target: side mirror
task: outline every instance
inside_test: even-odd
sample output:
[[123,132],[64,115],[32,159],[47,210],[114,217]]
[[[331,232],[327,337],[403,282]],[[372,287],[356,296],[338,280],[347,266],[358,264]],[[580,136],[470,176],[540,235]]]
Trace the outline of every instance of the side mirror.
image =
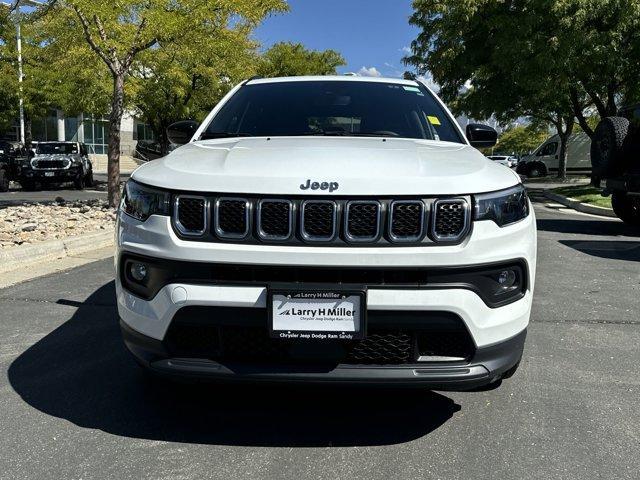
[[498,134],[496,130],[490,126],[479,124],[469,124],[466,128],[466,136],[472,146],[476,148],[486,148],[494,146],[497,142]]
[[199,127],[199,123],[192,120],[185,120],[183,121],[179,121],[172,124],[167,128],[167,135],[170,142],[174,144],[181,145],[187,144],[191,139]]

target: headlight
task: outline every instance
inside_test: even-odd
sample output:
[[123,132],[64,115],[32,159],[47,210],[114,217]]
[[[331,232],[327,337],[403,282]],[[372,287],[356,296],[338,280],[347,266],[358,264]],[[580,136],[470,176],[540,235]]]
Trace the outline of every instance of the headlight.
[[521,184],[517,186],[506,190],[484,194],[474,196],[474,220],[492,220],[500,227],[514,223],[526,217],[529,212],[528,198],[525,189]]
[[129,179],[125,186],[122,204],[122,210],[128,215],[143,222],[153,214],[162,215],[169,215],[170,196],[169,193],[147,187],[139,184]]

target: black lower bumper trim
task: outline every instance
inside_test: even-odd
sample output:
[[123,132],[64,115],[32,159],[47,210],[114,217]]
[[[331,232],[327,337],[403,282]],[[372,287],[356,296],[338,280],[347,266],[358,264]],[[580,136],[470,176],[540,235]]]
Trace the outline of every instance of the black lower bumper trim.
[[121,320],[120,322],[125,343],[139,363],[157,373],[173,376],[236,382],[259,382],[342,383],[364,385],[414,386],[446,391],[468,390],[484,386],[500,379],[502,375],[517,365],[522,356],[526,335],[526,330],[508,340],[488,347],[478,348],[473,358],[464,364],[456,363],[431,363],[404,365],[275,365],[226,362],[222,363],[206,359],[182,358],[169,358],[162,342],[145,336],[132,329]]

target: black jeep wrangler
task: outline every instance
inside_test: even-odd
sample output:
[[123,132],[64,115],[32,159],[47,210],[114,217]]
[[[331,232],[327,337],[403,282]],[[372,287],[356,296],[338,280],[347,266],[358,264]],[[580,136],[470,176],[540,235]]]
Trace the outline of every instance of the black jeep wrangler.
[[640,103],[621,108],[618,116],[603,118],[595,130],[591,148],[591,159],[593,170],[593,175],[606,181],[603,196],[612,195],[612,207],[616,215],[627,224],[640,226]]

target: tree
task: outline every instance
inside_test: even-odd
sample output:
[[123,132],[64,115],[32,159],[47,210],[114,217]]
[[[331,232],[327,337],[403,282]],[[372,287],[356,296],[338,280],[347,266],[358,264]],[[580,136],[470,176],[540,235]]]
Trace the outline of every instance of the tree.
[[91,50],[106,66],[111,74],[112,90],[110,105],[108,144],[108,203],[115,207],[119,202],[120,193],[119,182],[120,138],[121,123],[125,107],[125,84],[129,80],[132,67],[142,53],[163,47],[177,41],[188,32],[200,36],[202,48],[210,48],[216,40],[218,31],[233,25],[254,26],[270,13],[287,10],[284,0],[125,0],[117,2],[98,2],[94,0],[50,0],[38,10],[48,16],[56,17],[67,26],[68,30],[84,40]]
[[137,115],[150,125],[160,144],[162,156],[168,152],[169,143],[166,132],[167,127],[177,120],[192,119],[202,120],[228,90],[241,80],[254,75],[257,61],[256,44],[250,37],[251,29],[241,25],[218,30],[216,40],[207,45],[196,35],[189,31],[178,40],[142,54],[132,69],[132,105]]
[[526,126],[516,126],[505,131],[500,135],[497,147],[497,150],[506,154],[525,154],[531,152],[543,142],[548,137],[548,130],[533,124]]
[[322,51],[309,50],[299,43],[282,42],[275,44],[265,52],[261,59],[257,72],[259,76],[268,77],[312,75],[329,75],[336,74],[339,66],[346,65],[346,61],[339,52],[330,49]]
[[[412,44],[412,54],[404,60],[422,73],[431,72],[436,82],[442,86],[441,93],[459,111],[487,118],[492,115],[506,121],[524,115],[553,124],[561,138],[559,177],[566,176],[566,141],[571,134],[576,117],[586,134],[591,134],[585,113],[594,104],[601,116],[615,112],[617,100],[638,75],[639,64],[629,54],[638,44],[638,1],[609,0],[586,2],[579,0],[469,0],[462,2],[451,0],[415,0],[411,23],[421,28],[421,32]],[[598,61],[603,61],[607,67],[601,73]]]

